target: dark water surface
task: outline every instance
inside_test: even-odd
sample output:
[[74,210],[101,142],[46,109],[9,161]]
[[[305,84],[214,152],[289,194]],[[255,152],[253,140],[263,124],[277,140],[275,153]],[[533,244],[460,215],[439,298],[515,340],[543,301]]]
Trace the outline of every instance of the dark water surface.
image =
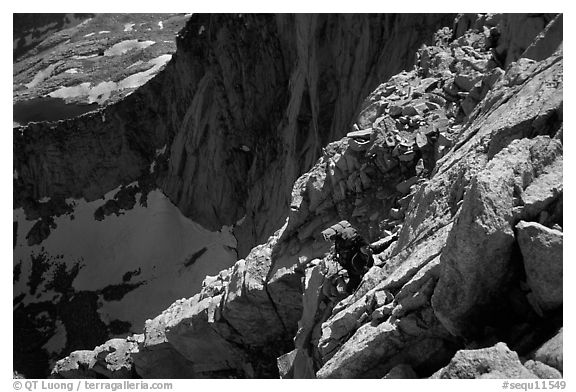
[[47,121],[55,121],[65,119],[73,118],[98,108],[98,103],[88,104],[65,103],[65,99],[48,97],[41,97],[19,102],[13,105],[13,121],[18,123],[24,125],[30,122]]

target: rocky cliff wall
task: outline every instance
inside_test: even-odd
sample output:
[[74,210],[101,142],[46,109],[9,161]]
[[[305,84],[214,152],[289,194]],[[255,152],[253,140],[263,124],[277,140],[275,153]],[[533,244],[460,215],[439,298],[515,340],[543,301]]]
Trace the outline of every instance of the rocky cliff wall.
[[[122,341],[110,341],[92,351],[74,353],[54,367],[54,377],[262,377],[309,378],[534,378],[561,377],[562,365],[562,250],[563,63],[562,38],[556,33],[562,16],[477,15],[461,17],[452,30],[444,28],[434,35],[433,44],[419,48],[415,68],[399,73],[374,89],[356,110],[354,126],[345,128],[346,137],[326,145],[312,169],[295,180],[286,221],[273,235],[230,268],[204,280],[202,291],[190,298],[179,300],[147,324],[143,333]],[[374,265],[351,296],[338,289],[339,272],[332,249],[320,232],[341,219],[347,219],[369,240],[377,243]],[[530,23],[514,24],[525,17]],[[552,271],[544,278],[542,268]],[[121,350],[123,361],[114,355]]]

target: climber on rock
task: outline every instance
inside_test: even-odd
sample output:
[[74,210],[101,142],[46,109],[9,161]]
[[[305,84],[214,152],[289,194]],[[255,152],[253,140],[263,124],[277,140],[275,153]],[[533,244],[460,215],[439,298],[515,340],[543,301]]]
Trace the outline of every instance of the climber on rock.
[[349,279],[345,290],[350,294],[356,290],[360,283],[364,274],[373,266],[373,258],[369,246],[367,242],[348,221],[344,220],[323,231],[322,233],[325,239],[334,241],[336,259],[341,266],[347,271]]

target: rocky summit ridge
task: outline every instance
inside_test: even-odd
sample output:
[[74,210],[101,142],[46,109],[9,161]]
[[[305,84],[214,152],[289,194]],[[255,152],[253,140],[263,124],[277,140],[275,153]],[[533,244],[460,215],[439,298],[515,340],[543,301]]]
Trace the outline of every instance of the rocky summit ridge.
[[[75,351],[54,365],[52,378],[270,378],[560,378],[563,371],[562,255],[563,229],[563,80],[562,15],[476,14],[459,16],[452,22],[437,20],[426,44],[418,43],[412,63],[381,79],[371,75],[361,80],[378,79],[351,110],[354,121],[332,120],[330,131],[321,130],[322,91],[313,89],[314,71],[298,64],[289,82],[292,94],[306,83],[311,106],[302,110],[302,102],[289,102],[286,110],[296,130],[307,129],[306,140],[299,148],[300,134],[281,134],[288,146],[299,152],[303,146],[324,145],[293,184],[286,211],[265,213],[266,209],[245,209],[260,212],[243,223],[253,229],[248,236],[236,235],[240,245],[258,241],[274,222],[275,231],[231,266],[205,278],[198,293],[175,301],[158,316],[145,321],[144,332],[108,341],[92,350]],[[225,214],[216,208],[203,215],[184,203],[196,194],[181,180],[190,162],[186,154],[206,132],[194,133],[211,123],[214,115],[199,115],[216,109],[200,99],[210,92],[203,76],[192,91],[195,112],[185,116],[196,119],[195,132],[180,128],[173,138],[186,147],[179,152],[174,142],[169,165],[180,162],[159,184],[187,216],[202,216],[201,223],[218,221],[209,214]],[[370,242],[377,245],[373,266],[364,276],[358,289],[350,295],[338,290],[337,281],[341,273],[331,244],[321,232],[340,220],[347,220]],[[294,25],[306,42],[315,42],[315,27],[334,28],[338,24],[357,26],[354,20],[302,16]],[[186,36],[197,27],[193,17],[187,25],[175,56],[188,61],[180,52],[215,53]],[[297,174],[294,151],[283,155],[284,170],[269,169],[274,173]],[[240,22],[233,20],[216,35],[234,49],[237,42],[226,35]],[[235,117],[250,101],[228,102]],[[282,192],[275,187],[263,205],[277,203]],[[32,193],[56,189],[49,181],[44,187],[29,185]],[[258,151],[249,171],[259,172]],[[275,26],[286,27],[294,21],[278,19]],[[245,142],[249,153],[263,146]],[[295,57],[301,60],[315,55],[309,51]],[[160,78],[168,79],[173,62]],[[262,29],[263,40],[275,35]],[[218,160],[218,146],[210,145],[211,150]],[[142,156],[132,155],[135,169]],[[259,18],[249,20],[262,28]],[[290,108],[301,113],[292,118]],[[290,132],[292,124],[280,129]]]

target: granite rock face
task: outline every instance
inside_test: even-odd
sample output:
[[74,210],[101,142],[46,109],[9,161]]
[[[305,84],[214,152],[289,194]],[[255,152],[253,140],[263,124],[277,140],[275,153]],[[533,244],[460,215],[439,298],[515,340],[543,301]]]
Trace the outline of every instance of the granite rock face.
[[[137,95],[143,111],[154,101],[159,117],[146,122],[158,126],[146,142],[136,139],[136,132],[124,133],[126,158],[133,159],[135,177],[141,165],[154,163],[161,168],[153,180],[185,215],[212,229],[234,224],[240,260],[205,279],[199,292],[179,300],[145,324],[144,333],[126,366],[139,377],[344,378],[457,377],[530,378],[558,376],[544,365],[558,367],[557,348],[545,349],[547,342],[562,325],[561,305],[547,306],[537,288],[543,285],[556,301],[557,281],[535,280],[527,257],[557,242],[562,230],[563,90],[563,54],[557,30],[558,15],[487,15],[449,16],[314,16],[194,15],[181,33],[176,54],[163,72],[125,100],[107,108],[114,124],[122,124],[121,106]],[[322,231],[342,220],[347,220],[374,248],[374,265],[364,276],[357,290],[348,296],[341,283],[347,279]],[[526,58],[521,54],[543,43],[556,49]],[[76,356],[89,364],[97,354],[84,353],[62,360],[73,370]],[[32,198],[45,195],[28,174],[19,183],[28,182]],[[85,192],[84,187],[62,181],[61,190]],[[420,23],[426,29],[400,37],[412,23]],[[166,161],[157,160],[154,152],[165,144]],[[22,154],[18,161],[23,169],[31,159]],[[534,257],[537,266],[543,265],[542,257]],[[175,87],[161,90],[161,82]],[[116,211],[112,202],[104,211]],[[56,187],[46,181],[46,191]]]

